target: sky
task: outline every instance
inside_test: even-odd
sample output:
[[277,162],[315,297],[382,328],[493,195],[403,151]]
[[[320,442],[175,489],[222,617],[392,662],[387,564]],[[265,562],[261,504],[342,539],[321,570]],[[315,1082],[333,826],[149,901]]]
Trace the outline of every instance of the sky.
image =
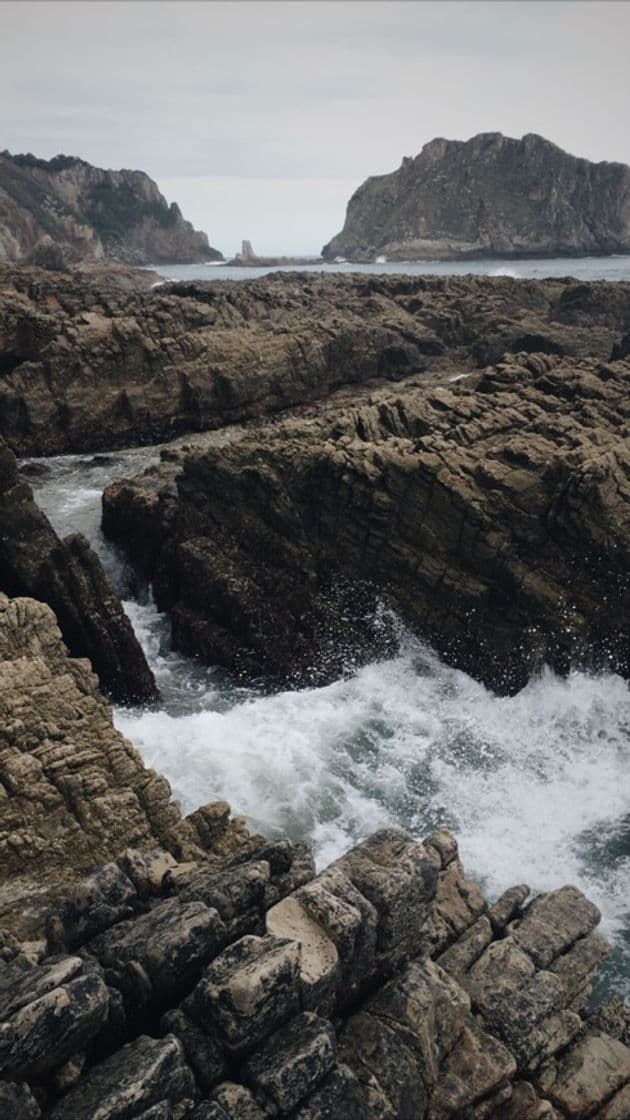
[[536,131],[577,156],[630,163],[630,130],[626,122],[630,100],[630,3],[625,0],[471,0],[227,0],[63,0],[0,0],[0,147],[48,158],[63,151],[100,166],[140,168],[155,178],[164,194],[228,256],[247,238],[258,253],[316,253],[342,227],[348,198],[367,176],[391,172],[435,136],[465,140],[479,132],[500,131],[513,137]]

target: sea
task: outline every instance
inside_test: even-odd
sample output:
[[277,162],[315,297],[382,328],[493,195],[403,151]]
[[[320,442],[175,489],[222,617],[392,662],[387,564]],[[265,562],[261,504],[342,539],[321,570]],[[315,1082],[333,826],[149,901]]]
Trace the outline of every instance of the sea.
[[[499,697],[467,675],[443,664],[434,650],[399,623],[396,655],[368,665],[325,687],[283,690],[233,678],[219,667],[208,667],[171,649],[168,618],[156,610],[149,588],[100,530],[101,491],[111,480],[135,474],[158,460],[160,448],[143,447],[104,455],[61,456],[45,460],[49,472],[32,480],[37,499],[60,535],[81,530],[92,541],[120,595],[157,678],[162,700],[148,707],[115,707],[115,726],[136,744],[147,764],[166,775],[184,812],[221,797],[257,832],[310,840],[320,868],[377,828],[398,824],[418,838],[443,825],[455,831],[464,865],[492,900],[514,883],[527,883],[534,894],[571,883],[581,888],[602,910],[601,930],[614,947],[596,985],[595,1001],[612,991],[630,1000],[630,688],[616,674],[574,671],[565,679],[544,668],[516,697]],[[532,261],[310,266],[328,272],[577,277],[583,280],[630,280],[630,257]],[[200,266],[158,266],[163,277],[244,280],[271,270]]]

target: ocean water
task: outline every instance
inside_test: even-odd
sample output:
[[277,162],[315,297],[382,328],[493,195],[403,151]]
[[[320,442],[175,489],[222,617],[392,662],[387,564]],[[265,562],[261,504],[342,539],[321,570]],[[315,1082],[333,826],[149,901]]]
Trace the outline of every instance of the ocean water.
[[184,265],[156,265],[151,268],[166,279],[177,280],[201,279],[206,280],[243,280],[256,278],[272,272],[289,271],[335,273],[356,273],[386,275],[403,274],[417,276],[433,274],[461,276],[470,275],[510,276],[516,278],[574,277],[579,280],[630,280],[630,254],[605,257],[559,258],[519,260],[493,258],[451,262],[436,261],[392,262],[363,264],[315,262],[307,266],[289,266],[267,268],[255,267],[232,267],[219,263]]
[[226,798],[253,828],[266,834],[310,839],[320,867],[376,828],[398,823],[420,838],[442,824],[456,831],[464,864],[492,899],[513,883],[526,882],[535,893],[573,882],[603,911],[602,930],[615,949],[600,978],[599,995],[611,988],[630,997],[630,692],[627,683],[610,672],[592,676],[578,671],[563,680],[547,669],[515,697],[499,698],[464,673],[445,666],[428,646],[401,628],[397,656],[368,666],[326,687],[270,692],[235,680],[217,668],[207,667],[170,649],[168,620],[157,611],[147,588],[100,532],[100,494],[110,479],[135,473],[159,457],[156,448],[112,453],[107,457],[66,456],[46,461],[50,472],[33,483],[40,503],[60,534],[81,530],[92,540],[120,593],[157,678],[163,698],[150,708],[117,707],[115,725],[138,746],[146,762],[166,775],[185,813],[215,798]]

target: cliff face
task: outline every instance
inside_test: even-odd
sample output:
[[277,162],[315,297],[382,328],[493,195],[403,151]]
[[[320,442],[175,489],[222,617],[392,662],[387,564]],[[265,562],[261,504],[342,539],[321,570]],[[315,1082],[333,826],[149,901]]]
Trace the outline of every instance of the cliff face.
[[58,156],[48,162],[29,155],[14,155],[4,151],[0,156],[0,261],[40,263],[51,268],[82,260],[112,259],[133,264],[165,262],[188,262],[222,259],[220,253],[209,246],[206,235],[184,220],[176,203],[169,206],[153,180],[143,172],[127,170],[111,171],[97,168],[75,157]]
[[518,141],[498,133],[484,133],[466,142],[435,139],[424,146],[418,157],[404,159],[400,168],[391,174],[368,178],[349,201],[344,229],[323,248],[322,255],[329,260],[339,255],[356,260],[368,260],[381,253],[391,259],[452,259],[492,255],[515,256],[602,254],[630,252],[630,167],[619,163],[596,163],[574,157],[538,135],[528,134]]

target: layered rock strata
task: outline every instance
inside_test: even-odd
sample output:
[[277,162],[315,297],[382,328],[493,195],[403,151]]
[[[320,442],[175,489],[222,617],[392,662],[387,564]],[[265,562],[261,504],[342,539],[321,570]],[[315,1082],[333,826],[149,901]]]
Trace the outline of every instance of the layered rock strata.
[[14,455],[0,438],[0,590],[9,595],[33,596],[50,604],[56,615],[67,645],[75,656],[89,658],[105,691],[117,700],[150,700],[158,696],[154,678],[119,599],[112,589],[98,558],[82,534],[74,534],[61,541],[34,500],[31,488],[19,474]]
[[436,138],[425,145],[418,156],[404,158],[401,167],[391,174],[369,177],[349,200],[344,228],[321,251],[327,260],[339,255],[352,260],[373,260],[378,253],[391,260],[452,259],[491,256],[517,257],[630,253],[630,167],[619,163],[595,163],[572,156],[539,135],[529,134],[518,140],[495,133],[482,133],[465,142]]
[[393,636],[377,603],[383,599],[454,664],[502,692],[517,690],[544,662],[565,673],[572,664],[605,665],[630,676],[629,611],[630,467],[629,414],[630,364],[521,354],[457,383],[427,387],[420,379],[327,407],[326,413],[251,430],[235,442],[169,461],[134,480],[113,483],[104,494],[103,526],[152,575],[159,604],[170,610],[176,645],[213,662],[294,682],[330,680],[358,659],[389,649]]
[[0,967],[0,1098],[15,1120],[262,1120],[569,1120],[622,1120],[629,1113],[630,1049],[583,1012],[593,976],[609,948],[595,931],[599,911],[572,886],[527,901],[528,887],[515,887],[490,907],[462,869],[453,836],[439,831],[420,844],[396,828],[373,835],[316,877],[304,853],[282,840],[227,862],[219,872],[202,862],[175,863],[156,876],[154,859],[131,850],[77,886],[49,915],[47,941],[36,949],[4,937]]
[[506,277],[366,277],[287,273],[247,282],[166,284],[150,292],[121,292],[112,281],[23,269],[0,272],[0,433],[18,455],[48,454],[158,442],[183,432],[200,431],[322,399],[338,387],[400,380],[419,373],[442,378],[498,361],[507,352],[531,351],[608,360],[614,351],[621,357],[630,322],[630,284],[578,284],[572,280],[519,281]]
[[[66,889],[82,874],[131,845],[149,848],[158,845],[179,858],[200,857],[205,850],[234,851],[248,839],[238,827],[230,824],[228,806],[220,802],[183,821],[164,778],[145,767],[136,751],[112,726],[112,716],[88,662],[69,658],[50,607],[30,599],[9,599],[0,592],[0,925],[28,934],[37,929],[47,897]],[[90,895],[96,905],[110,906],[111,900],[102,900],[97,886]],[[119,897],[117,915],[129,913],[125,897]]]

